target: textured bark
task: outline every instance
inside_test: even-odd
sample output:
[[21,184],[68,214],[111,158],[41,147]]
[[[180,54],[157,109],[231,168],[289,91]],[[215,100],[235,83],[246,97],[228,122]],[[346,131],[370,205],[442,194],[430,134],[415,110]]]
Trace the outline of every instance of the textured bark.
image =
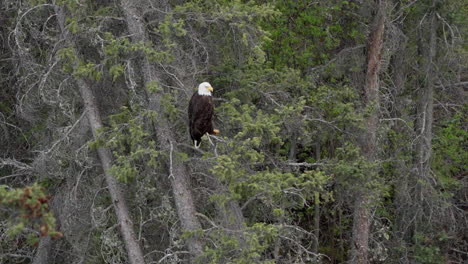
[[[201,229],[201,225],[197,217],[192,194],[189,182],[189,174],[187,168],[179,159],[175,158],[168,164],[173,193],[178,215],[183,229],[187,231],[197,231]],[[142,42],[147,42],[148,38],[145,31],[145,28],[139,8],[144,7],[140,1],[121,0],[121,4],[128,27],[129,32],[134,43]],[[163,114],[160,114],[158,122],[154,127],[162,150],[171,155],[177,152],[177,146],[173,132]],[[152,82],[160,83],[155,70],[145,55],[141,57],[140,65],[143,75],[145,86]],[[187,245],[192,256],[195,257],[201,255],[203,245],[201,241],[198,237],[194,236],[187,239]],[[149,104],[149,109],[156,111],[158,113],[163,113],[161,105],[161,93],[152,93],[147,91],[147,96]]]
[[296,162],[297,146],[297,132],[295,131],[293,131],[291,135],[291,137],[290,141],[291,145],[290,149],[289,156],[288,160],[292,162]]
[[[319,245],[320,229],[320,193],[315,191],[314,196],[314,237],[315,235],[314,242],[314,246],[313,250],[315,253],[319,253],[319,249],[320,243]],[[321,158],[321,148],[320,143],[317,142],[315,145],[315,158],[316,162],[320,162]]]
[[[408,197],[409,193],[409,184],[408,179],[409,169],[407,163],[397,156],[395,163],[396,178],[395,183],[395,195],[394,204],[395,208],[399,208],[400,212],[395,220],[395,230],[397,234],[394,238],[397,240],[402,240],[405,235],[405,231],[408,227],[407,214],[405,209],[410,198]],[[393,117],[398,118],[405,121],[410,119],[405,108],[408,103],[407,103],[405,98],[401,96],[405,89],[405,85],[407,81],[407,73],[408,69],[405,66],[405,61],[406,38],[400,30],[400,34],[405,38],[405,41],[400,41],[399,46],[395,53],[393,54],[391,63],[392,73],[392,79],[394,84],[393,95],[394,93],[396,113]],[[408,126],[403,125],[401,121],[394,124],[393,129],[396,133],[404,135],[408,133]],[[396,150],[401,146],[396,146],[394,150]],[[397,145],[400,143],[394,143]]]
[[315,192],[314,197],[314,239],[313,252],[315,253],[319,253],[319,246],[320,224],[320,194],[317,192]]
[[[417,120],[416,125],[416,130],[418,139],[417,144],[417,149],[416,166],[418,170],[418,174],[420,178],[427,178],[429,172],[430,160],[432,153],[432,134],[433,112],[434,74],[435,76],[434,65],[434,61],[436,53],[436,14],[433,10],[430,17],[429,42],[425,48],[426,53],[424,57],[426,58],[424,67],[425,77],[425,84],[418,92]],[[433,1],[433,6],[436,6],[436,1]],[[424,46],[426,43],[422,43]]]
[[[54,263],[54,260],[51,255],[52,250],[54,246],[54,242],[49,235],[44,237],[41,237],[36,253],[34,256],[32,264],[45,264]],[[58,195],[54,195],[54,198],[50,201],[49,206],[51,210],[56,218],[56,229],[60,231],[60,221],[58,216],[61,208],[63,206],[62,201],[62,196]]]
[[[360,140],[361,154],[370,162],[375,161],[377,152],[377,132],[379,117],[379,73],[381,65],[381,59],[385,20],[385,1],[381,1],[379,4],[378,12],[375,18],[373,28],[369,37],[366,79],[364,90],[364,107],[370,108],[370,112],[364,120],[365,130]],[[367,190],[363,188],[356,198],[354,208],[350,262],[355,263],[368,263],[369,239],[371,212],[371,200],[374,195],[371,190]]]
[[[241,242],[246,242],[242,232],[240,232],[245,226],[245,222],[243,214],[241,209],[237,201],[229,200],[224,206],[217,204],[218,217],[220,220],[222,226],[231,232],[235,232],[235,236],[239,238]],[[214,189],[223,194],[230,192],[222,183],[218,181],[218,178],[213,180]],[[242,243],[243,247],[246,243]]]
[[38,248],[33,260],[32,264],[46,264],[51,263],[50,254],[52,247],[52,239],[48,236],[41,238],[41,239],[39,243]]
[[375,20],[374,28],[369,37],[368,50],[366,81],[364,92],[364,106],[372,108],[369,114],[365,119],[365,125],[366,127],[364,135],[361,141],[363,155],[368,159],[372,161],[376,159],[376,146],[377,142],[376,137],[379,118],[378,114],[379,110],[379,73],[381,65],[381,58],[384,32],[385,18],[385,13],[384,3],[382,2],[379,7],[379,10]]
[[[120,186],[115,177],[108,172],[112,168],[113,158],[112,154],[108,148],[100,147],[97,150],[107,185],[112,201],[117,218],[117,222],[120,228],[120,232],[123,238],[127,253],[129,262],[133,264],[140,264],[144,263],[144,259],[142,251],[133,228],[133,223],[131,219],[129,210]],[[94,139],[99,137],[99,130],[103,127],[100,114],[96,100],[90,87],[86,81],[80,78],[76,78],[76,82],[82,99],[84,104],[84,107]],[[64,14],[62,10],[58,8],[56,10],[59,23],[65,40],[69,45],[74,47],[74,43],[69,37],[64,26]]]
[[[127,252],[130,263],[135,264],[144,263],[144,259],[142,251],[133,228],[133,223],[130,216],[129,210],[125,201],[124,196],[118,183],[115,177],[110,174],[109,171],[111,169],[113,157],[109,149],[101,147],[97,149],[104,173],[108,189],[110,193],[114,207],[117,219]],[[97,139],[99,129],[102,128],[102,123],[96,101],[88,84],[83,80],[77,78],[77,84],[78,84],[81,96],[85,105],[85,111],[87,112],[87,116],[94,138]]]
[[354,209],[353,217],[352,238],[352,246],[351,250],[350,263],[368,263],[368,254],[369,248],[368,244],[369,238],[371,209],[369,205],[370,203],[370,198],[368,194],[362,194],[356,198]]
[[[412,179],[416,184],[416,189],[413,194],[416,210],[414,211],[416,220],[415,223],[416,225],[424,223],[422,218],[427,208],[426,204],[431,206],[432,202],[424,202],[429,196],[432,186],[432,182],[430,173],[430,162],[432,154],[432,137],[433,115],[433,101],[435,72],[434,67],[434,62],[436,54],[436,32],[437,26],[436,7],[437,1],[433,0],[429,18],[430,22],[427,28],[421,32],[421,38],[419,44],[425,59],[422,66],[424,70],[424,83],[418,92],[416,127],[416,150],[414,162],[417,173],[416,177]],[[416,226],[414,232],[419,228]]]

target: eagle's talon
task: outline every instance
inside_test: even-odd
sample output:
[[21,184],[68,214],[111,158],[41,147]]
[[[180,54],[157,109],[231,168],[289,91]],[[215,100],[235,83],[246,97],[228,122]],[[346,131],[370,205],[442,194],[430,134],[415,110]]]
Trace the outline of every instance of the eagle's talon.
[[214,129],[213,132],[214,135],[217,135],[221,132],[217,129]]

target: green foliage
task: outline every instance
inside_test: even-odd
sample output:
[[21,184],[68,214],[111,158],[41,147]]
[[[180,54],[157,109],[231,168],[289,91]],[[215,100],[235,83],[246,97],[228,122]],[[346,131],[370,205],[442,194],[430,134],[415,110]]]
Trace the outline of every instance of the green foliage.
[[110,75],[112,76],[112,80],[115,81],[116,81],[116,79],[122,75],[123,75],[124,71],[124,65],[120,64],[115,64],[117,65],[112,65],[109,70]]
[[[337,149],[337,158],[333,165],[330,168],[331,172],[337,176],[337,180],[342,187],[348,191],[351,191],[352,195],[358,194],[364,192],[371,196],[378,194],[376,198],[383,196],[387,196],[389,186],[385,185],[380,176],[378,170],[378,163],[370,161],[361,156],[361,150],[352,144],[346,143],[345,146]],[[373,202],[378,202],[377,200]]]
[[92,80],[98,81],[100,80],[102,76],[102,72],[97,70],[97,65],[93,63],[88,63],[82,62],[80,61],[78,65],[74,70],[73,74],[77,77],[80,78],[84,78]]
[[437,136],[434,140],[434,161],[432,166],[442,187],[443,188],[449,190],[459,186],[459,182],[453,177],[462,172],[468,167],[468,153],[466,150],[468,146],[468,133],[465,126],[467,122],[466,115],[462,112],[457,112],[451,119],[444,122],[436,133]]
[[[46,195],[43,188],[37,184],[32,184],[34,185],[25,188],[11,189],[4,185],[0,185],[0,206],[15,210],[14,212],[9,218],[10,226],[7,230],[8,237],[12,237],[18,235],[26,231],[29,226],[38,232],[41,237],[45,236],[49,236],[55,239],[62,237],[63,235],[55,229],[55,219],[53,215],[49,210],[49,204],[50,196]],[[37,245],[39,238],[36,233],[31,233],[27,235],[27,242],[32,245]]]
[[310,91],[310,95],[307,99],[307,105],[312,106],[324,120],[329,120],[338,127],[341,128],[356,126],[363,120],[361,114],[357,111],[359,103],[359,98],[354,89],[346,85],[322,85]]
[[[246,2],[246,3],[239,0],[232,1],[224,0],[220,1],[212,0],[197,0],[195,1],[187,1],[185,4],[176,6],[173,10],[177,13],[180,13],[188,15],[192,12],[197,15],[197,21],[201,26],[211,22],[205,20],[208,18],[212,19],[215,18],[234,23],[229,25],[239,28],[250,26],[257,26],[254,20],[270,17],[279,14],[269,3],[262,4],[258,4],[253,1]],[[200,16],[203,14],[208,15],[204,17]]]
[[70,47],[68,48],[63,48],[58,51],[58,55],[61,60],[62,64],[62,68],[65,72],[70,73],[77,77],[82,78],[98,81],[102,78],[102,73],[99,69],[98,71],[98,67],[95,63],[80,61],[75,53],[74,48]]
[[158,83],[156,81],[152,81],[146,84],[146,90],[151,93],[155,93],[163,91],[162,90]]
[[413,259],[419,263],[428,264],[436,264],[445,263],[446,261],[442,254],[441,255],[441,250],[437,244],[445,239],[443,235],[438,239],[433,235],[427,236],[421,233],[416,233],[414,236],[415,241],[415,245],[413,247],[414,252],[413,253]]
[[[17,55],[0,59],[0,72],[7,80],[0,83],[13,98],[19,98],[19,105],[0,103],[5,116],[0,115],[0,132],[16,130],[28,139],[18,151],[22,156],[31,149],[40,150],[51,143],[35,134],[52,132],[54,141],[76,143],[76,128],[60,135],[74,120],[62,120],[61,116],[76,116],[76,92],[61,83],[70,76],[118,89],[118,96],[124,96],[120,89],[129,81],[137,85],[129,104],[117,113],[106,100],[101,105],[103,113],[115,113],[103,119],[107,124],[96,141],[89,144],[93,148],[105,147],[112,150],[116,162],[109,172],[128,185],[132,208],[136,208],[142,244],[145,248],[147,261],[179,263],[184,251],[182,239],[196,237],[206,242],[202,260],[211,263],[271,263],[276,253],[284,263],[306,263],[317,261],[302,255],[313,250],[311,242],[316,219],[319,225],[319,252],[328,255],[330,264],[346,262],[352,225],[353,201],[356,194],[375,193],[375,212],[372,216],[371,248],[378,242],[377,250],[390,248],[391,224],[407,220],[399,215],[396,207],[419,201],[410,201],[413,184],[419,179],[413,178],[411,153],[415,137],[412,123],[414,106],[406,101],[424,81],[419,42],[424,42],[431,12],[436,8],[438,25],[437,72],[436,96],[443,94],[435,108],[433,152],[430,162],[435,181],[419,181],[421,187],[435,187],[433,192],[423,198],[429,207],[449,211],[466,197],[462,179],[466,165],[466,115],[456,106],[444,106],[461,86],[444,85],[463,78],[463,68],[455,64],[465,60],[466,6],[458,0],[432,6],[432,1],[399,1],[387,14],[384,62],[393,63],[393,54],[403,51],[406,80],[403,91],[395,91],[393,73],[382,66],[380,110],[374,104],[361,109],[361,95],[365,57],[364,38],[369,32],[375,5],[374,1],[275,1],[211,0],[138,2],[150,41],[133,43],[125,27],[125,17],[113,1],[94,1],[56,0],[53,5],[63,6],[67,16],[65,25],[76,47],[59,49],[61,72],[42,74],[54,64],[54,53],[61,37],[51,5],[37,6],[51,1],[32,0],[7,3],[8,10],[0,10],[1,15],[15,14],[15,18],[1,19],[0,34],[12,44],[2,50]],[[185,153],[187,138],[184,124],[186,97],[178,90],[164,91],[176,78],[183,84],[207,78],[216,88],[216,126],[223,132],[199,150]],[[171,182],[165,177],[153,177],[164,171],[169,156],[188,165],[196,209],[208,215],[203,229],[180,234],[172,197],[166,192]],[[0,191],[1,205],[7,207],[8,232],[18,236],[29,227],[57,235],[41,225],[44,221],[52,225],[52,220],[24,218],[20,215],[51,214],[43,203],[36,209],[29,209],[41,195],[24,197],[24,190],[15,191],[2,187]],[[401,248],[411,261],[422,263],[443,263],[454,246],[452,235],[433,231],[442,217],[421,230]],[[363,157],[356,140],[363,131],[363,119],[375,110],[381,117],[377,161],[371,162]],[[210,218],[221,208],[228,208],[228,202],[240,203],[245,221],[245,229],[233,232]],[[170,153],[159,151],[153,130],[161,120],[170,124],[178,150]],[[122,247],[111,215],[107,233],[99,226],[92,231],[89,245]],[[141,76],[135,76],[143,58],[154,64],[160,81],[143,84]],[[143,109],[144,89],[159,99],[162,107],[158,112]],[[214,190],[204,185],[206,179],[197,175],[215,176],[228,189]],[[74,175],[77,169],[72,160],[64,159],[51,164]],[[404,120],[410,131],[396,127],[386,130],[387,118]],[[85,262],[107,262],[105,251],[95,250]],[[458,220],[450,229],[460,233],[465,230],[455,209],[448,218]],[[111,203],[109,195],[97,192],[94,202],[107,206]],[[26,67],[2,67],[8,62],[31,63]],[[408,189],[397,190],[399,181],[406,177]],[[125,255],[116,252],[114,262],[126,262]],[[14,174],[14,168],[2,168],[2,175]],[[7,198],[31,202],[4,204]],[[84,176],[77,181],[76,186],[90,184]],[[51,177],[41,181],[41,185],[55,185]],[[36,77],[42,78],[44,85],[37,89]],[[17,147],[7,139],[7,151]],[[431,215],[443,216],[446,212],[431,211]],[[66,244],[78,248],[71,238]],[[37,242],[37,236],[30,235],[31,242]],[[21,117],[11,122],[18,111]]]
[[179,111],[176,106],[175,103],[175,97],[173,93],[167,92],[162,95],[161,102],[162,109],[163,109],[169,121],[173,122],[177,120],[179,117]]
[[131,181],[137,177],[138,173],[138,171],[135,167],[131,162],[131,160],[126,159],[122,159],[118,161],[117,161],[115,166],[114,164],[110,170],[109,168],[109,173],[110,173],[120,181],[127,183]]
[[270,264],[275,263],[270,260],[261,260],[262,254],[276,241],[279,231],[278,226],[261,223],[257,223],[243,231],[244,240],[232,235],[221,229],[216,229],[208,234],[209,239],[217,246],[215,247],[206,247],[201,258],[206,258],[208,262],[213,264],[222,263],[244,264],[257,263],[261,263]]
[[[270,3],[258,4],[253,1],[232,1],[200,0],[198,1],[187,1],[183,4],[175,7],[172,14],[173,18],[170,18],[171,26],[158,27],[158,31],[166,32],[171,28],[171,36],[162,33],[165,44],[167,42],[174,46],[178,45],[177,35],[181,35],[176,25],[181,25],[180,19],[184,20],[186,25],[190,25],[189,29],[208,32],[210,33],[202,35],[207,43],[216,44],[216,48],[215,53],[220,56],[219,61],[236,64],[241,63],[263,63],[266,58],[260,40],[267,40],[268,33],[261,27],[259,22],[266,18],[274,16],[279,14]],[[242,61],[236,61],[232,58],[238,58]]]
[[169,47],[175,44],[170,41],[170,37],[174,35],[178,37],[186,36],[187,32],[184,28],[186,22],[182,19],[174,20],[174,19],[171,13],[170,15],[165,16],[164,20],[158,27],[155,31],[156,33],[160,33],[163,37],[166,47]]
[[157,168],[159,165],[161,153],[156,150],[156,143],[152,138],[151,133],[147,131],[145,124],[146,120],[152,116],[152,112],[140,110],[139,108],[131,109],[128,107],[122,107],[121,112],[110,116],[109,127],[101,130],[99,139],[92,145],[95,147],[103,146],[112,149],[115,159],[115,163],[109,172],[122,182],[129,182],[134,180],[139,174],[140,168],[143,164],[152,168]]
[[440,6],[441,12],[447,14],[446,18],[450,24],[458,25],[456,26],[460,32],[460,37],[459,47],[456,47],[466,60],[466,52],[468,49],[468,45],[465,40],[467,39],[468,35],[468,19],[466,15],[465,15],[468,11],[468,6],[462,1],[453,0],[447,1],[445,5]]
[[104,41],[103,51],[105,56],[102,63],[109,67],[109,71],[114,80],[124,73],[124,61],[127,57],[132,56],[136,54],[143,54],[152,62],[169,62],[172,58],[169,52],[167,51],[158,50],[149,43],[140,42],[138,43],[132,43],[128,37],[115,37],[112,33],[108,32],[104,32],[101,37]]
[[73,71],[74,63],[77,59],[77,58],[74,52],[73,48],[69,47],[71,48],[64,48],[59,50],[58,53],[59,58],[62,60],[62,70],[67,73],[72,73]]
[[71,0],[57,0],[56,3],[56,5],[62,6],[66,6],[68,9],[73,10],[75,11],[81,7],[78,2]]
[[73,34],[77,34],[80,30],[77,20],[72,18],[67,18],[65,22],[66,22],[68,30]]
[[[274,163],[280,164],[285,161],[281,148],[289,136],[287,132],[289,123],[302,133],[301,126],[305,126],[307,122],[301,122],[303,113],[309,109],[309,97],[313,100],[314,93],[308,93],[308,86],[297,71],[287,69],[280,71],[269,69],[262,69],[253,65],[248,65],[236,78],[240,83],[239,88],[225,94],[229,101],[217,107],[217,113],[226,125],[224,129],[231,134],[226,138],[227,142],[217,144],[218,152],[223,153],[217,156],[211,172],[223,182],[229,189],[228,194],[211,196],[212,201],[223,204],[230,200],[249,201],[252,207],[247,206],[245,210],[249,218],[249,222],[253,224],[263,221],[292,221],[301,217],[296,212],[310,207],[311,201],[317,200],[317,204],[326,203],[333,200],[333,196],[327,187],[331,180],[332,176],[320,170],[293,171],[276,168],[268,163],[274,158]],[[273,96],[278,90],[295,96],[294,100],[286,100],[277,99]],[[226,255],[225,251],[220,252],[210,248],[210,256]],[[308,218],[314,211],[309,209],[308,215],[302,214],[302,218]],[[329,108],[333,107],[326,103],[322,103]],[[260,262],[251,260],[245,263]],[[260,250],[272,250],[267,247]],[[318,102],[320,95],[315,95]],[[280,239],[276,234],[274,240]],[[217,262],[221,259],[213,257]],[[343,93],[350,92],[348,88]]]
[[322,64],[331,58],[333,53],[338,47],[343,46],[343,42],[353,40],[362,42],[363,36],[358,29],[359,17],[355,14],[359,6],[352,2],[339,0],[335,1],[321,2],[312,3],[305,1],[276,1],[275,6],[282,14],[266,20],[263,25],[271,34],[271,40],[265,46],[268,55],[269,61],[274,68],[289,67],[303,70]]

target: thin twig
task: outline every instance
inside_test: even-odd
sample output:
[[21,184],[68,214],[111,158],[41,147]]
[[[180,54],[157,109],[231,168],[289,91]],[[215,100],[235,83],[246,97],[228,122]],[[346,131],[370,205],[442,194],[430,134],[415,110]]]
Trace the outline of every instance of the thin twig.
[[285,164],[288,164],[286,165],[292,166],[309,167],[317,167],[322,166],[325,164],[323,163],[315,163],[299,162],[289,162]]
[[55,142],[49,150],[45,151],[44,155],[48,155],[58,144],[59,143],[65,139],[77,125],[82,119],[86,113],[86,109],[77,120],[71,127],[59,140]]
[[173,147],[172,141],[170,141],[170,165],[169,170],[170,168],[170,173],[168,177],[169,178],[175,179],[174,175],[173,174]]
[[214,148],[214,153],[217,158],[218,156],[217,149],[217,145],[216,145],[212,142],[211,137],[212,135],[207,134],[208,138],[208,139],[210,143]]

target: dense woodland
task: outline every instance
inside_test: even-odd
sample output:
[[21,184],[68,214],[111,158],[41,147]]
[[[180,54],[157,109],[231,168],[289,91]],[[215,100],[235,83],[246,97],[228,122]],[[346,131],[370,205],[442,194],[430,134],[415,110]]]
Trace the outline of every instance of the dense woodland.
[[[101,0],[0,0],[0,263],[214,263],[468,263],[468,124],[467,120],[468,56],[468,6],[464,0],[330,0],[326,1],[264,0]],[[204,136],[200,149],[194,148],[188,133],[187,103],[200,82],[209,81],[214,88],[216,136]]]

